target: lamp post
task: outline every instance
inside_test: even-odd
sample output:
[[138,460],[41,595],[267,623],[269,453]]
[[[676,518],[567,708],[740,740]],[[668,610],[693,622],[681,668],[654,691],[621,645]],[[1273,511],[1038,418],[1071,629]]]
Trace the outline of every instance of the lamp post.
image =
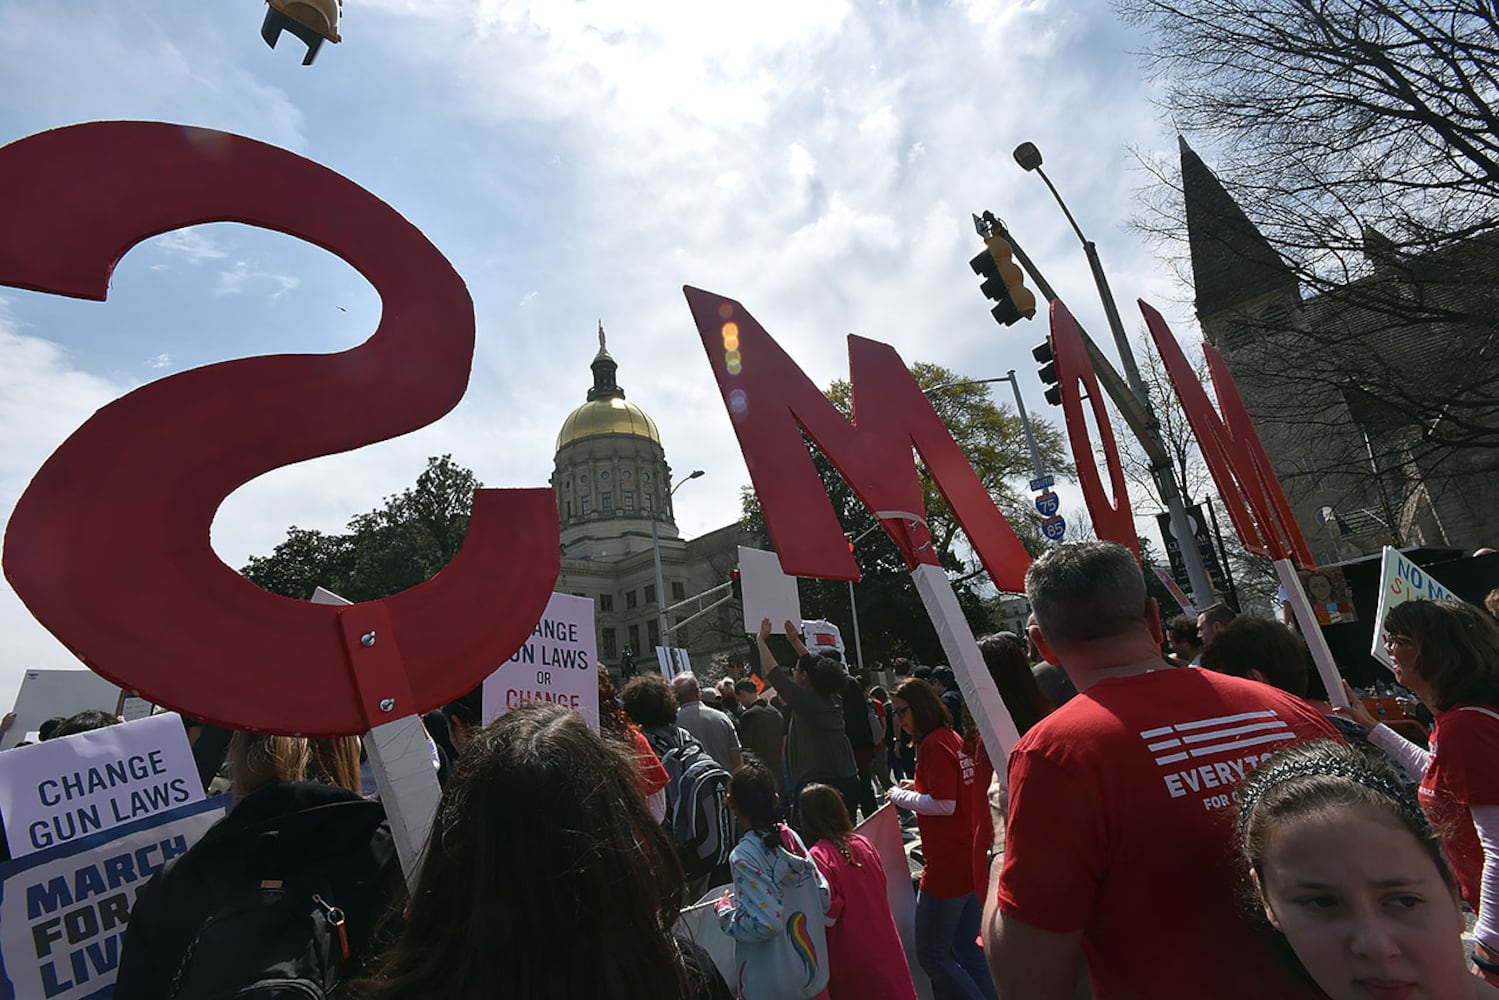
[[[862,656],[862,646],[860,637],[854,586],[854,580],[848,580],[848,585],[856,663],[860,672],[864,672],[864,664]],[[877,523],[855,537],[845,533],[849,540],[851,554],[856,544],[871,533],[880,528],[881,524]]]
[[[664,646],[670,648],[667,616],[658,528],[659,509],[653,509],[651,518],[652,538],[658,612],[658,624],[659,642]],[[705,474],[704,470],[699,469],[693,471],[685,478],[669,489],[664,502],[669,503],[676,490],[690,481],[701,477]]]
[[[1146,415],[1146,432],[1156,447],[1146,449],[1158,457],[1167,453],[1150,402],[1148,392],[1141,377],[1094,243],[1086,238],[1056,188],[1041,168],[1043,160],[1040,151],[1033,143],[1025,142],[1015,148],[1013,156],[1023,170],[1038,174],[1047,186],[1082,244],[1091,268],[1129,387]],[[1188,517],[1173,467],[1168,459],[1154,458],[1150,470],[1169,514],[1172,531],[1179,543],[1196,604],[1203,607],[1213,602],[1213,589],[1196,543],[1196,534]]]

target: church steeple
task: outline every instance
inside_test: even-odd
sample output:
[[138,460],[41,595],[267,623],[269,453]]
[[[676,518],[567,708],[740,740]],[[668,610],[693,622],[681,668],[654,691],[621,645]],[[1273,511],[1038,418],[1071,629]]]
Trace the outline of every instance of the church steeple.
[[594,377],[593,387],[587,393],[587,400],[591,402],[603,399],[625,399],[625,393],[617,384],[617,364],[607,350],[605,332],[600,318],[598,325],[599,350],[591,364]]
[[1297,277],[1184,139],[1179,135],[1183,193],[1198,316],[1207,317],[1272,291],[1298,288]]

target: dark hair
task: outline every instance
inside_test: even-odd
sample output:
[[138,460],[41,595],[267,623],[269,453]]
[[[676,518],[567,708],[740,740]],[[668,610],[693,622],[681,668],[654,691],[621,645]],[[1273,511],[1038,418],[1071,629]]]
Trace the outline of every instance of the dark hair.
[[1440,840],[1427,821],[1417,799],[1385,758],[1365,753],[1349,745],[1326,739],[1297,744],[1282,750],[1254,771],[1239,787],[1238,826],[1242,856],[1248,868],[1264,883],[1263,862],[1268,839],[1276,826],[1308,815],[1327,814],[1341,809],[1370,808],[1384,815],[1391,826],[1401,827],[1411,833],[1434,864],[1446,884],[1456,892],[1456,882],[1441,849]]
[[614,685],[606,667],[600,664],[597,669],[597,685],[599,704],[600,731],[604,736],[629,741],[628,721],[622,708]]
[[894,676],[900,677],[909,676],[911,673],[911,661],[905,657],[897,657],[891,660],[891,670]]
[[1184,615],[1180,615],[1170,619],[1167,625],[1168,638],[1173,641],[1186,643],[1195,646],[1202,646],[1202,641],[1195,620]]
[[930,681],[934,672],[930,666],[916,666],[909,675],[914,678],[926,681]]
[[752,680],[744,679],[736,682],[734,686],[736,693],[743,692],[749,693],[758,697],[759,691]]
[[931,686],[921,679],[911,678],[901,683],[892,696],[906,702],[911,712],[914,732],[913,736],[918,742],[931,732],[952,725],[951,715]]
[[957,685],[955,674],[951,667],[945,665],[934,668],[931,679],[934,682],[939,682],[949,689],[954,689]]
[[1236,677],[1247,677],[1251,670],[1258,670],[1272,686],[1302,698],[1306,698],[1308,689],[1307,648],[1303,640],[1286,626],[1272,620],[1249,617],[1236,617],[1226,625],[1203,651],[1200,662],[1204,668]]
[[1026,594],[1042,634],[1048,643],[1073,642],[1115,637],[1137,627],[1145,627],[1148,596],[1139,564],[1129,550],[1114,542],[1094,541],[1055,545],[1032,563],[1026,574]]
[[673,725],[678,711],[678,702],[671,685],[660,674],[648,673],[632,678],[626,685],[621,695],[624,711],[636,724],[647,730]]
[[[682,874],[674,847],[635,786],[635,768],[622,745],[595,735],[577,713],[556,704],[531,702],[512,711],[478,733],[457,763],[440,801],[418,879],[398,937],[375,975],[353,987],[363,1000],[508,996],[546,998],[653,996],[680,998],[691,996],[687,972],[671,933],[683,901]],[[561,936],[589,942],[589,961],[553,961],[552,947]],[[483,929],[478,937],[461,930]]]
[[857,865],[847,847],[847,839],[853,832],[853,825],[841,794],[826,784],[814,783],[803,787],[798,800],[798,813],[804,840],[811,845],[823,839],[833,844],[847,862]]
[[482,722],[482,685],[443,706],[442,712],[450,721],[455,719],[470,727],[478,727]]
[[812,690],[826,697],[843,694],[845,687],[845,675],[841,663],[825,656],[808,652],[797,658],[796,669],[807,672]]
[[110,713],[96,709],[85,709],[59,722],[51,734],[51,738],[60,738],[99,729],[118,724],[121,719]]
[[1430,708],[1438,713],[1464,701],[1499,706],[1499,623],[1473,605],[1451,600],[1430,601],[1416,600],[1396,605],[1385,616],[1384,629],[1393,636],[1408,639],[1414,644],[1418,656],[1415,666],[1416,673],[1431,689],[1433,703]]
[[41,723],[38,729],[39,741],[46,741],[55,737],[57,729],[67,720],[66,717],[54,717],[46,720]]
[[[1017,636],[1010,633],[984,635],[977,642],[989,673],[1018,732],[1021,736],[1052,711],[1054,707],[1040,687],[1027,659],[1026,649]],[[962,725],[965,738],[971,740],[976,734],[976,727],[969,707],[965,701]]]
[[761,836],[766,846],[772,849],[779,845],[779,834],[774,827],[777,802],[776,781],[768,768],[756,759],[750,758],[734,771],[731,778],[729,792],[734,808],[752,831]]
[[1218,602],[1200,611],[1198,617],[1205,616],[1208,622],[1226,626],[1238,616],[1223,602]]

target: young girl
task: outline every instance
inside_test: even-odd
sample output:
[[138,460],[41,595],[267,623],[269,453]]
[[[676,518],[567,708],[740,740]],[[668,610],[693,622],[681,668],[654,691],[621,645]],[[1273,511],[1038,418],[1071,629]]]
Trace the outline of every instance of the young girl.
[[812,784],[801,791],[799,813],[807,840],[812,842],[811,854],[828,881],[831,894],[828,932],[829,1000],[915,1000],[916,995],[909,967],[888,902],[886,876],[878,853],[868,840],[853,832],[851,820],[840,794],[828,785]]
[[763,765],[751,760],[733,772],[728,799],[746,833],[730,854],[734,893],[726,893],[716,909],[723,931],[736,941],[736,996],[742,1000],[826,1000],[829,977],[826,930],[830,888],[794,831],[773,821],[778,800],[774,779]]
[[1306,972],[1332,1000],[1377,997],[1423,1000],[1495,1000],[1499,990],[1469,973],[1461,939],[1464,923],[1459,906],[1457,884],[1421,808],[1390,767],[1342,744],[1318,741],[1288,747],[1259,768],[1239,787],[1241,846],[1267,919],[1285,938]]
[[919,679],[909,679],[898,687],[891,701],[897,725],[910,734],[917,746],[915,777],[888,792],[889,802],[916,813],[924,863],[916,909],[915,946],[918,962],[931,978],[938,995],[955,1000],[994,1000],[996,993],[983,952],[977,944],[982,907],[974,891],[973,845],[975,830],[971,816],[975,765],[962,748],[962,738],[953,730],[951,717],[931,687]]

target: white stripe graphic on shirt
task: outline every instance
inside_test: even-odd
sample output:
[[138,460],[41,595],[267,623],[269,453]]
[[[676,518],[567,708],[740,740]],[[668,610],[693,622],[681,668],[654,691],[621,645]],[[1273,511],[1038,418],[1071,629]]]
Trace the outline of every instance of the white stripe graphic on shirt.
[[1191,721],[1142,731],[1140,735],[1151,753],[1180,748],[1177,752],[1154,758],[1157,765],[1164,766],[1186,760],[1240,750],[1248,747],[1292,740],[1297,735],[1272,709]]

